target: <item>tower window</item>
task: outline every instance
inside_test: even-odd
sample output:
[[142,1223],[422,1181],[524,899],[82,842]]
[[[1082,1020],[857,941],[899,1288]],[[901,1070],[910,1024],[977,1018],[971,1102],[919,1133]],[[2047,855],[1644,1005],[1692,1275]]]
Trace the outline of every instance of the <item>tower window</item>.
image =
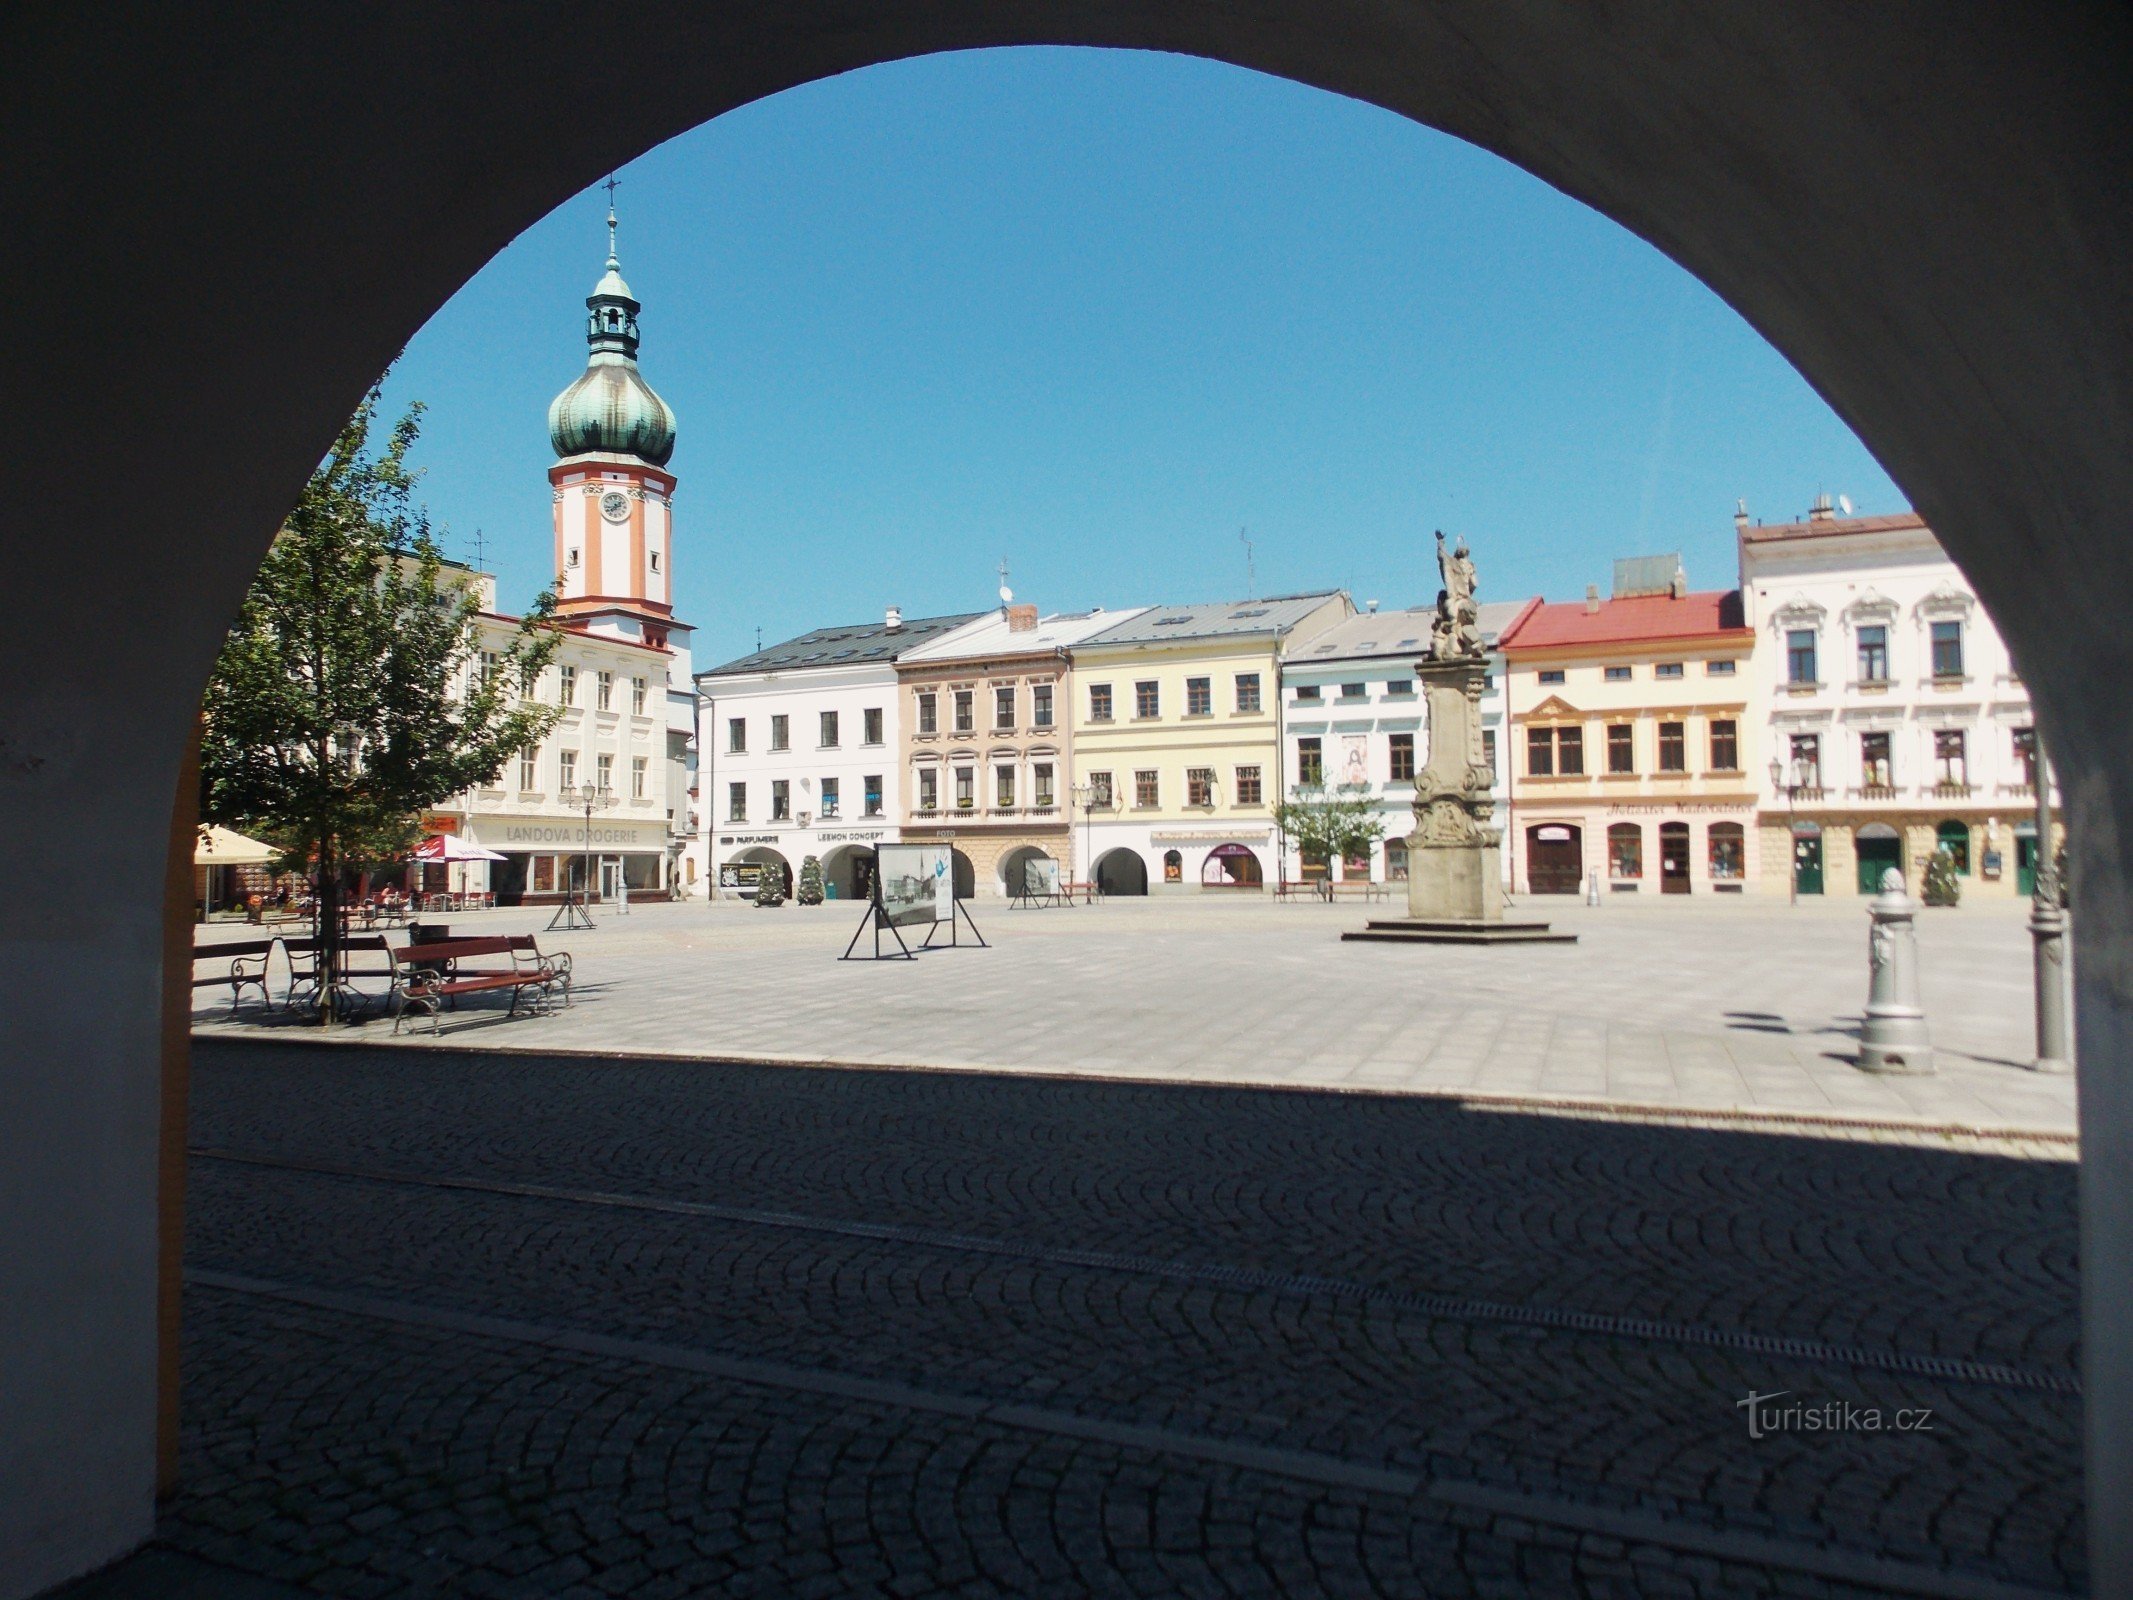
[[660,551],[654,550],[648,552],[649,571],[656,574],[660,571],[661,563]]
[[572,546],[567,550],[566,565],[568,569],[577,569],[580,565],[580,556],[578,548]]

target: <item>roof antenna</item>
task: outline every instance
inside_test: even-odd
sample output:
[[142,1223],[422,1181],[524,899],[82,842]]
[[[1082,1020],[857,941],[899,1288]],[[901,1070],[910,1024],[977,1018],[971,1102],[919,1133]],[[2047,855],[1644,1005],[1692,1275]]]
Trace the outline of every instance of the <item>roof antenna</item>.
[[759,624],[755,628],[755,648],[758,653],[762,650],[762,630]]
[[483,531],[478,526],[472,538],[475,556],[474,566],[477,573],[486,571],[484,554],[485,546]]
[[1256,579],[1253,555],[1254,545],[1248,534],[1248,528],[1240,527],[1239,537],[1245,548],[1247,567],[1247,585],[1246,600],[1256,599]]
[[1001,581],[998,594],[1003,610],[1013,602],[1013,592],[1008,583],[1009,567],[1007,559],[1003,556],[998,569]]

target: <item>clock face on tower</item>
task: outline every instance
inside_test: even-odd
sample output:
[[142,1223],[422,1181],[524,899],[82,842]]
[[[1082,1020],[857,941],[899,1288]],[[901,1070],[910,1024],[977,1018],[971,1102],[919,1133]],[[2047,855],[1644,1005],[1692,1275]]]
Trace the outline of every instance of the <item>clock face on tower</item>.
[[627,517],[629,510],[629,498],[621,491],[609,491],[603,496],[601,504],[604,516],[611,521],[622,521]]

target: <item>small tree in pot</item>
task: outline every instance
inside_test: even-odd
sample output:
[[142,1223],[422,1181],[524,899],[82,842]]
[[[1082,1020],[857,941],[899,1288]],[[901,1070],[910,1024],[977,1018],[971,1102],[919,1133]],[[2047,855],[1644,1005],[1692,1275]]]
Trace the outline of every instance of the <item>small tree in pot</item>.
[[804,858],[799,872],[795,896],[796,904],[803,906],[822,905],[825,897],[823,876],[819,859],[812,854]]
[[754,901],[757,908],[783,904],[786,898],[785,868],[782,862],[768,861],[760,865]]
[[1922,893],[1923,902],[1930,907],[1936,906],[1953,907],[1959,903],[1961,888],[1955,858],[1949,850],[1943,848],[1935,851],[1926,864]]

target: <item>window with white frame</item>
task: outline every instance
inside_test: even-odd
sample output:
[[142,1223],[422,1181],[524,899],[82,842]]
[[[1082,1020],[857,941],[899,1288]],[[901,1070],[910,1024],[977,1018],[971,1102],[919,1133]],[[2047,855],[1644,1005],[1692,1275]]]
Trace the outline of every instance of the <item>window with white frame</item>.
[[994,730],[999,731],[1012,731],[1016,723],[1016,693],[1013,685],[995,686],[994,693]]
[[884,813],[884,781],[882,775],[874,774],[863,777],[863,793],[864,815],[870,818],[880,818]]
[[781,752],[789,750],[790,744],[789,714],[773,714],[771,718],[770,749],[774,752]]
[[918,809],[923,812],[932,812],[938,809],[939,797],[938,769],[931,767],[919,769],[918,778]]
[[1817,683],[1817,642],[1815,629],[1791,629],[1786,633],[1787,665],[1787,682],[1794,685],[1807,686]]
[[824,711],[819,714],[819,743],[822,748],[837,748],[841,742],[839,713],[835,711]]
[[1245,765],[1234,768],[1234,786],[1235,804],[1240,807],[1255,807],[1263,804],[1263,791],[1262,768],[1257,765]]
[[1261,681],[1258,672],[1235,674],[1235,708],[1238,713],[1258,713],[1262,708]]
[[575,666],[567,663],[559,666],[558,675],[558,703],[564,706],[573,706],[576,702],[577,670]]
[[958,810],[972,810],[975,805],[975,767],[970,765],[959,765],[955,770],[955,805]]
[[1054,766],[1050,763],[1035,763],[1032,768],[1033,784],[1033,805],[1039,808],[1049,809],[1055,805]]
[[1964,674],[1963,625],[1959,620],[1932,621],[1930,626],[1931,668],[1935,678],[1961,678]]
[[521,792],[532,792],[538,789],[538,749],[530,746],[520,751],[518,762],[518,787]]
[[831,819],[839,816],[841,803],[840,783],[837,777],[825,776],[820,781],[820,816],[825,819]]
[[603,711],[612,709],[614,675],[611,670],[602,669],[597,672],[596,683],[596,708]]
[[632,757],[632,799],[641,801],[647,798],[648,776],[648,757]]
[[1032,686],[1032,727],[1040,729],[1048,729],[1054,725],[1054,690],[1052,684],[1037,684]]
[[1942,787],[1968,789],[1965,731],[1960,729],[1941,729],[1934,732],[1934,750],[1936,781]]
[[729,795],[728,820],[732,822],[744,822],[747,816],[747,785],[743,782],[732,782],[728,784]]
[[965,734],[974,732],[974,698],[973,691],[965,689],[955,691],[953,700],[954,716],[953,732]]
[[613,770],[614,758],[612,754],[602,753],[596,756],[596,787],[603,794],[613,792]]
[[1189,677],[1186,681],[1186,715],[1197,717],[1203,717],[1212,715],[1212,700],[1211,677]]
[[1187,770],[1188,805],[1195,807],[1212,807],[1214,803],[1214,769],[1207,767],[1194,767]]
[[878,746],[884,742],[884,713],[881,707],[863,709],[863,744],[870,746]]
[[566,799],[577,786],[577,752],[568,750],[559,752],[559,785]]
[[791,815],[790,794],[790,784],[788,780],[772,780],[771,821],[788,821]]
[[937,709],[937,695],[932,692],[920,692],[916,696],[918,731],[921,735],[934,735],[938,732]]
[[632,711],[634,715],[643,716],[646,710],[648,690],[647,680],[642,676],[633,676],[631,682]]
[[1159,804],[1158,773],[1155,769],[1140,769],[1135,772],[1135,803],[1137,808],[1153,808]]
[[1135,719],[1151,719],[1160,716],[1159,683],[1155,680],[1142,680],[1135,683]]
[[1016,784],[1016,769],[1012,764],[1002,763],[995,767],[996,790],[995,804],[998,809],[1011,809],[1015,806]]

